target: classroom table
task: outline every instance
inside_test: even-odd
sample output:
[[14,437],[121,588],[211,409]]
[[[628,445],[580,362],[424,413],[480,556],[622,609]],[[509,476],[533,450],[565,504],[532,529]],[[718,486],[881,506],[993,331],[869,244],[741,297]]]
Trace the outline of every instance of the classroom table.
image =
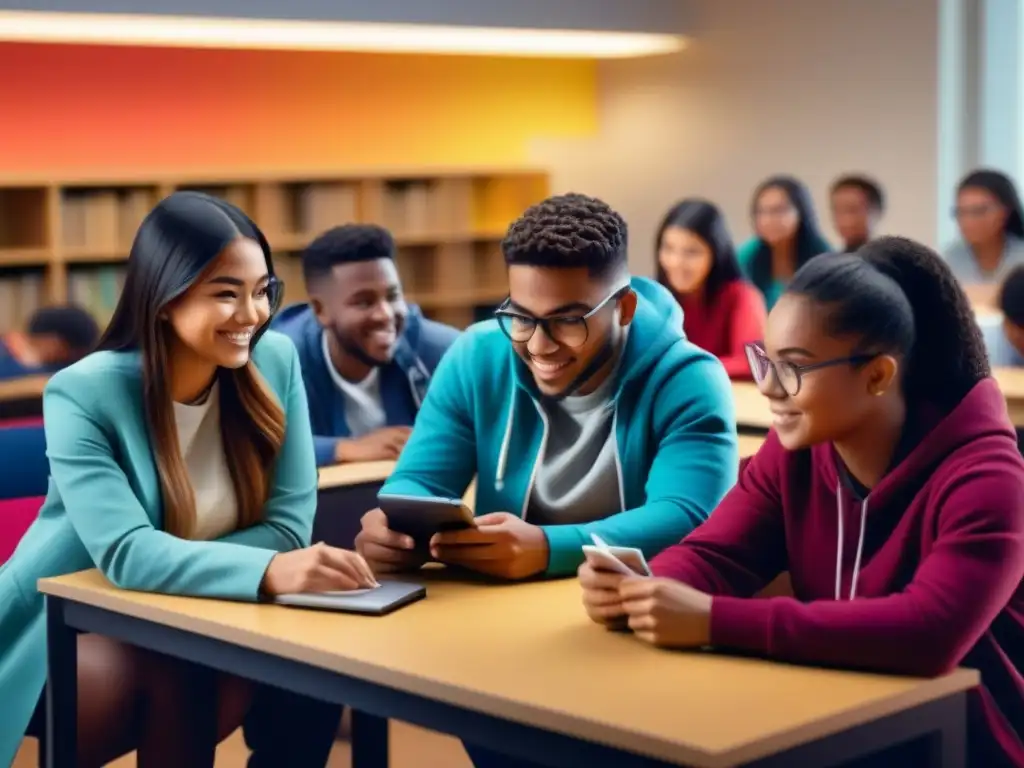
[[1008,413],[1013,424],[1019,428],[1024,427],[1024,368],[1012,368],[993,368],[993,374],[1006,400]]
[[976,671],[961,669],[937,679],[904,678],[788,665],[749,658],[655,650],[627,634],[600,629],[585,617],[575,579],[499,584],[458,577],[444,569],[428,569],[415,576],[429,588],[426,599],[379,618],[256,604],[209,600],[118,590],[94,570],[41,581],[38,588],[46,594],[50,686],[47,690],[50,768],[74,766],[77,631],[95,632],[250,679],[353,708],[352,768],[384,768],[387,764],[387,718],[399,719],[551,767],[611,765],[627,768],[688,765],[702,768],[836,765],[911,739],[927,738],[931,766],[949,768],[964,766],[966,692],[980,682]]
[[0,380],[0,419],[9,419],[42,416],[42,394],[49,377],[48,375],[35,375],[12,379]]
[[741,434],[764,435],[768,432],[772,425],[772,416],[770,412],[768,399],[762,394],[753,382],[744,382],[736,381],[732,383],[732,388],[736,414],[737,428]]

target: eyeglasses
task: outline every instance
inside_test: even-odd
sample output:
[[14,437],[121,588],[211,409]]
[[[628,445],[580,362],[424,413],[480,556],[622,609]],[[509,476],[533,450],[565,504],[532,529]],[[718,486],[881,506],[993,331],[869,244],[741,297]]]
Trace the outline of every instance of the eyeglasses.
[[799,365],[787,360],[771,361],[760,344],[751,343],[744,345],[749,366],[755,382],[759,387],[768,380],[770,373],[789,397],[797,396],[801,388],[803,374],[829,367],[841,365],[861,365],[875,358],[878,354],[864,354],[832,359],[812,364]]
[[569,347],[578,348],[585,344],[589,337],[588,319],[592,317],[612,301],[616,301],[630,291],[630,286],[623,286],[612,293],[585,314],[580,316],[556,316],[540,318],[510,310],[511,299],[506,299],[495,313],[499,326],[511,342],[518,343],[525,343],[530,341],[539,325],[552,341]]

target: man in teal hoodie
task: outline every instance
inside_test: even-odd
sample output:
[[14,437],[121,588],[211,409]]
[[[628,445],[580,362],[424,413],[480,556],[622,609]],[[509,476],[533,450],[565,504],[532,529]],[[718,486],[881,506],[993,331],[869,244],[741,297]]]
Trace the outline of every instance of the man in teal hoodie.
[[508,267],[510,295],[493,320],[474,325],[453,345],[437,369],[411,437],[382,493],[460,498],[476,475],[476,528],[436,535],[429,553],[415,549],[412,542],[387,528],[386,516],[378,509],[364,515],[357,547],[378,572],[417,568],[427,557],[507,579],[573,575],[583,560],[582,547],[594,532],[612,545],[639,547],[649,557],[681,539],[703,521],[735,481],[738,461],[734,408],[729,381],[719,361],[684,339],[680,307],[666,290],[649,279],[628,277],[626,223],[609,205],[587,196],[572,194],[551,198],[529,209],[510,228],[502,246]]
[[[417,550],[411,540],[388,529],[385,513],[377,509],[365,514],[356,546],[377,572],[416,569],[428,558],[507,579],[572,576],[583,560],[582,547],[594,532],[610,544],[639,547],[648,558],[681,539],[703,522],[736,480],[738,460],[735,417],[729,380],[719,360],[685,340],[680,307],[667,290],[650,279],[629,277],[627,262],[627,227],[621,216],[599,200],[571,193],[549,199],[527,210],[510,228],[502,244],[511,292],[494,319],[473,326],[457,340],[438,365],[410,438],[382,493],[460,498],[476,475],[476,528],[435,535],[428,553]],[[523,765],[518,761],[473,745],[465,745],[477,768]]]

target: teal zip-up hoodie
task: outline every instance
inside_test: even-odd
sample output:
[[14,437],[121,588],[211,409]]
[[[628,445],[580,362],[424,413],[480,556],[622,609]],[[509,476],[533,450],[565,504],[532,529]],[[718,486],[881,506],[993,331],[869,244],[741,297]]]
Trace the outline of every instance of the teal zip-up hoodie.
[[[633,277],[632,286],[639,298],[615,384],[614,428],[621,511],[602,520],[582,524],[542,526],[550,549],[547,576],[571,575],[583,560],[582,547],[594,532],[613,545],[639,547],[648,558],[681,539],[703,522],[736,480],[738,456],[734,407],[729,379],[718,359],[685,340],[680,306],[666,289],[648,278]],[[452,346],[436,370],[411,437],[382,493],[460,498],[476,475],[476,515],[504,511],[527,518],[530,495],[547,437],[547,422],[533,378],[493,319],[472,326]]]

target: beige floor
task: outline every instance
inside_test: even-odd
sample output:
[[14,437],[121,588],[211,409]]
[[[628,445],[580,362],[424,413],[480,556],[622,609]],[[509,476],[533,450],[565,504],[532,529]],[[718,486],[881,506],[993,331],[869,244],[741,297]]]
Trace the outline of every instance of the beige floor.
[[[392,721],[391,734],[391,756],[390,765],[394,768],[421,768],[425,766],[440,768],[471,768],[471,764],[460,743],[452,738],[403,723]],[[216,764],[217,768],[244,768],[248,754],[240,730],[223,742],[218,750]],[[26,739],[11,768],[37,768],[36,741]],[[332,753],[328,768],[347,768],[350,764],[348,743],[338,741]],[[109,768],[134,768],[136,764],[134,756],[130,755],[111,764]]]

